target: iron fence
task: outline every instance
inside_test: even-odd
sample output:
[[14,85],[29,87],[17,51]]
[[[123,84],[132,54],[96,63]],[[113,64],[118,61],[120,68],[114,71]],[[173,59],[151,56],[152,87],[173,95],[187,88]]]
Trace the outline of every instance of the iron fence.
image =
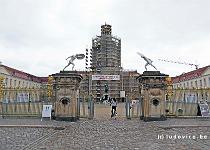
[[0,105],[0,116],[1,114],[2,118],[11,117],[41,117],[42,109],[44,103],[42,102],[13,102],[5,103],[1,102]]

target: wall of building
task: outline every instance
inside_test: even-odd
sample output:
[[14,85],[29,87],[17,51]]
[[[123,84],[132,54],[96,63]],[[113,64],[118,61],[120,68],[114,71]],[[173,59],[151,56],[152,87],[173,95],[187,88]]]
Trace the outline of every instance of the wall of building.
[[[16,68],[11,74],[11,71],[7,69],[8,68],[2,65],[0,67],[0,74],[4,79],[5,88],[18,88],[16,87],[25,88],[40,88],[41,84],[41,81],[39,81],[38,77],[36,77],[32,75],[31,76],[25,73],[24,72],[20,73],[15,72]],[[36,81],[33,81],[33,78],[36,78]]]
[[193,78],[186,80],[177,81],[173,83],[173,87],[174,89],[183,88],[193,89],[194,88],[210,88],[210,67],[208,67],[201,75],[194,78]]
[[10,102],[14,101],[19,102],[24,102],[29,101],[29,99],[33,101],[40,101],[41,99],[41,93],[43,93],[44,92],[40,90],[45,90],[41,87],[46,84],[43,82],[42,83],[42,78],[38,77],[35,76],[18,70],[4,65],[0,65],[0,76],[4,78],[3,82],[3,86],[4,94],[2,101],[6,102]]

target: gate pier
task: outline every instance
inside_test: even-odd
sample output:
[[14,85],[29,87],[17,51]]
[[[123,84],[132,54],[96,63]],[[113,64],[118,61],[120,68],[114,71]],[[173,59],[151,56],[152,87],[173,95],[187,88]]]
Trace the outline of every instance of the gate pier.
[[144,71],[142,75],[141,75],[137,78],[139,81],[140,95],[142,98],[142,104],[141,115],[140,119],[144,120],[145,121],[161,121],[166,120],[165,111],[165,103],[166,83],[166,77],[168,77],[168,75],[160,73],[159,71]]
[[54,79],[55,80],[53,85],[55,93],[55,119],[61,121],[77,121],[79,118],[78,109],[77,105],[78,107],[79,100],[77,99],[77,95],[79,87],[80,81],[82,80],[82,76],[75,71],[60,71],[60,73],[57,73],[52,75]]

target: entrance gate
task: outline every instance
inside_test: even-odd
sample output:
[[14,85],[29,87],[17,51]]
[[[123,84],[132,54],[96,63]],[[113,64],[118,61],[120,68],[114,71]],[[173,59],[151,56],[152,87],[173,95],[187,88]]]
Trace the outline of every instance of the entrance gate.
[[[79,111],[78,112],[78,117],[80,118],[97,119],[101,120],[106,119],[104,120],[112,118],[111,117],[111,107],[109,103],[95,103],[92,97],[85,98],[84,96],[84,98],[80,98],[77,100],[81,101],[77,103],[80,104],[77,106]],[[126,102],[122,103],[118,103],[117,108],[117,119],[124,119],[139,118],[140,116],[140,111],[141,103],[137,100],[130,101],[127,97]]]
[[[196,116],[199,114],[198,112],[200,108],[200,103],[205,102],[206,105],[207,103],[210,109],[210,90],[208,89],[184,89],[175,89],[171,91],[172,94],[167,93],[165,102],[166,108],[165,106],[166,116],[168,117],[189,116]],[[109,104],[105,103],[95,103],[93,99],[94,98],[83,98],[80,102],[78,107],[80,108],[79,114],[78,112],[80,118],[99,119],[110,119],[111,117],[111,107]],[[140,118],[142,115],[143,107],[141,98],[138,98],[141,100],[131,100],[127,96],[126,101],[127,102],[122,103],[118,103],[117,110],[117,119],[125,119]]]

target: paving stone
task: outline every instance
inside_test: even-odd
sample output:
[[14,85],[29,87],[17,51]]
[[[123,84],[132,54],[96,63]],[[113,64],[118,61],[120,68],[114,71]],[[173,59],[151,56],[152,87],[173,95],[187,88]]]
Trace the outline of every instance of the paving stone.
[[[69,122],[47,121],[41,121],[38,119],[0,119],[0,125],[38,125],[61,126],[65,128],[64,130],[55,130],[51,128],[42,128],[12,127],[8,128],[6,127],[0,128],[0,149],[9,149],[13,150],[26,149],[41,149],[48,150],[65,149],[69,150],[73,149],[84,149],[117,150],[140,150],[144,149],[146,150],[153,149],[157,150],[184,149],[209,149],[210,145],[210,127],[198,127],[172,128],[164,129],[160,126],[192,125],[210,125],[210,120],[206,119],[205,120],[197,119],[169,119],[165,121],[157,122],[144,122],[138,119],[126,120],[113,120],[107,119],[81,120],[75,123]],[[166,135],[194,136],[199,137],[196,139],[166,139]],[[200,139],[200,135],[207,136],[207,139]],[[164,135],[164,139],[158,139],[158,135]]]

